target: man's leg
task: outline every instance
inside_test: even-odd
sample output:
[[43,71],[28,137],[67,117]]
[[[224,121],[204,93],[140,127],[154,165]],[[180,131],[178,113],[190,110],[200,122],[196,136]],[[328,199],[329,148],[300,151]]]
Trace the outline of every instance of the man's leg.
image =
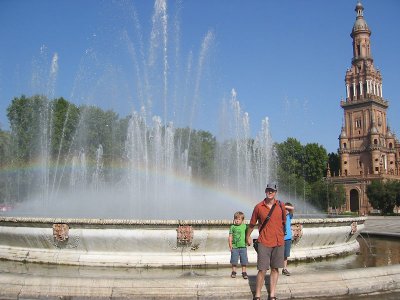
[[279,269],[277,268],[271,268],[270,281],[270,296],[273,297],[275,296],[276,285],[277,285],[279,274]]
[[256,279],[256,290],[255,297],[260,297],[261,295],[261,291],[262,287],[265,283],[265,279],[266,271],[264,270],[259,270]]

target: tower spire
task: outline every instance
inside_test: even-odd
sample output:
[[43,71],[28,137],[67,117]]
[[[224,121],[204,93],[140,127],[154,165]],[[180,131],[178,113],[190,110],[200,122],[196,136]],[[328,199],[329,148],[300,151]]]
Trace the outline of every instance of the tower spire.
[[358,1],[355,8],[356,14],[356,19],[350,35],[353,41],[353,50],[352,67],[347,70],[345,79],[346,85],[346,98],[345,103],[359,101],[374,100],[387,107],[387,103],[383,100],[382,81],[382,77],[380,71],[376,69],[373,63],[371,48],[371,39],[370,41],[371,31],[364,17],[364,8],[360,1]]

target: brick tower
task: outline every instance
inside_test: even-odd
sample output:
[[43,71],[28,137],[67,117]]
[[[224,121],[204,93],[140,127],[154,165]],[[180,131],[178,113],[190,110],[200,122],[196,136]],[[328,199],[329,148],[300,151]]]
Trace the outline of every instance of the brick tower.
[[344,111],[344,116],[342,128],[339,138],[340,174],[329,179],[333,182],[344,185],[346,192],[346,211],[358,211],[360,215],[365,214],[373,209],[369,203],[366,194],[366,186],[374,179],[384,180],[389,179],[400,180],[400,144],[390,129],[387,120],[388,101],[383,98],[382,76],[379,70],[375,68],[371,50],[371,32],[363,16],[364,7],[359,1],[355,7],[356,19],[350,36],[353,41],[353,55],[351,68],[347,70],[345,75],[346,99],[342,99],[340,104]]

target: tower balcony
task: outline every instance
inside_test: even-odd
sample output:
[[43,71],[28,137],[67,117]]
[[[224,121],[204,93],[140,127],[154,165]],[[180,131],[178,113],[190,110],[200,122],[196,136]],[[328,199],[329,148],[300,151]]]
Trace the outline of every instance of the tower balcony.
[[382,106],[385,108],[388,108],[390,102],[381,97],[376,95],[368,94],[367,95],[367,96],[363,98],[357,99],[359,98],[352,98],[354,99],[349,98],[340,101],[340,106],[343,108],[357,105],[361,105],[373,102]]

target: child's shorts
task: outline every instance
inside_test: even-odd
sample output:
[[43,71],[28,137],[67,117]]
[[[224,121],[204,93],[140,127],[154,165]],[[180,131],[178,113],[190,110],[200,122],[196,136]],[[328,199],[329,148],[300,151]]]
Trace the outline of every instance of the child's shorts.
[[290,257],[290,253],[291,249],[292,240],[285,240],[285,246],[284,255],[285,259],[289,257]]
[[238,263],[239,258],[240,256],[240,264],[243,265],[247,265],[248,263],[247,248],[245,247],[241,248],[233,248],[232,247],[230,264],[235,265],[239,264]]

